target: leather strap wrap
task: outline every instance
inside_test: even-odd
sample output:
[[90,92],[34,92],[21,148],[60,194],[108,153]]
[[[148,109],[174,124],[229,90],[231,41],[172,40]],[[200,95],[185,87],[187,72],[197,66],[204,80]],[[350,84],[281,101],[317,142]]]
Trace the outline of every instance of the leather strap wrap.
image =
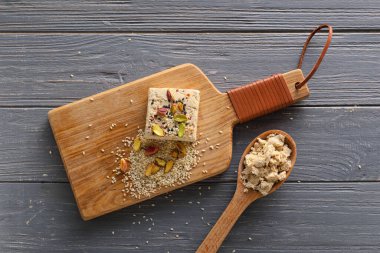
[[279,109],[284,108],[294,103],[294,101],[291,95],[288,87],[282,74],[277,74],[268,78],[240,87],[231,90],[227,92],[234,108],[241,124],[257,117],[270,113]]

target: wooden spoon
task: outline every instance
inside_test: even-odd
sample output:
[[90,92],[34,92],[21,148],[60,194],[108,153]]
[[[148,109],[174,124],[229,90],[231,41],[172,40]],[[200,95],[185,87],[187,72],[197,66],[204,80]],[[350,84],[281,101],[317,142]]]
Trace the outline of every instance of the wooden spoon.
[[234,196],[225,210],[205,239],[199,247],[196,253],[208,253],[217,252],[222,243],[244,210],[253,202],[264,196],[259,192],[251,189],[246,193],[243,192],[244,188],[241,178],[242,168],[243,170],[245,156],[250,152],[251,148],[258,138],[264,139],[271,134],[281,134],[285,136],[285,142],[292,151],[290,158],[291,160],[291,166],[284,181],[279,182],[274,185],[269,193],[270,194],[277,190],[288,178],[295,164],[297,152],[295,142],[289,134],[280,130],[269,130],[259,135],[247,146],[241,158],[238,169],[237,187]]

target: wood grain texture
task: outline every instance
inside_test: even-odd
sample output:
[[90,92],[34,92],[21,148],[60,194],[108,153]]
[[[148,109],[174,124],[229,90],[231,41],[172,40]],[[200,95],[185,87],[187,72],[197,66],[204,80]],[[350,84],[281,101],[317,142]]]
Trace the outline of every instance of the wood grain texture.
[[[196,184],[174,192],[166,198],[163,196],[103,217],[87,222],[81,220],[68,184],[0,183],[0,252],[52,252],[77,251],[79,247],[84,252],[180,252],[194,252],[200,243],[229,201],[235,189],[235,184]],[[231,253],[234,248],[238,252],[303,252],[319,253],[324,252],[378,252],[380,232],[380,185],[376,183],[285,183],[277,192],[272,195],[257,201],[247,209],[235,226],[219,252]]]
[[209,1],[197,0],[193,1],[179,0],[151,1],[147,0],[131,1],[107,1],[97,0],[83,1],[35,0],[26,2],[14,0],[6,0],[0,4],[1,13],[0,20],[0,31],[75,31],[79,32],[98,31],[108,32],[113,31],[161,31],[249,31],[308,30],[321,23],[329,23],[337,30],[350,30],[355,29],[378,30],[380,22],[378,1],[374,0],[355,1],[323,0],[311,1],[306,0],[296,1],[287,0],[283,1],[251,1],[245,0],[232,2],[228,0]]
[[[233,156],[230,167],[224,174],[210,179],[213,182],[235,182],[236,178],[235,173],[241,154],[252,138],[269,129],[282,129],[293,136],[298,146],[298,158],[296,167],[289,179],[291,181],[379,181],[378,151],[380,147],[378,139],[380,132],[379,126],[380,112],[380,107],[366,107],[328,108],[324,107],[306,108],[292,107],[252,121],[243,125],[237,125],[234,130]],[[0,108],[0,134],[1,138],[0,153],[0,181],[35,182],[67,182],[63,166],[46,117],[49,108]],[[51,149],[53,154],[48,154]],[[357,166],[361,164],[361,169]]]
[[[199,68],[191,64],[183,64],[135,81],[51,110],[48,114],[49,121],[82,217],[86,220],[135,204],[153,197],[221,173],[228,168],[232,155],[232,127],[239,121],[227,94],[219,92],[202,72]],[[137,130],[145,126],[148,95],[148,91],[150,87],[161,88],[170,88],[195,89],[200,91],[200,100],[198,120],[198,139],[199,143],[197,150],[207,149],[211,146],[220,145],[220,148],[204,153],[200,163],[193,169],[190,179],[183,184],[167,187],[162,187],[148,197],[144,196],[139,199],[129,197],[124,201],[121,192],[124,186],[120,178],[114,185],[106,178],[116,166],[114,162],[115,156],[108,152],[123,144],[121,140],[127,136],[132,137],[137,136]],[[111,124],[115,124],[119,126],[112,130],[109,129]],[[203,169],[207,169],[208,173],[204,174]],[[100,150],[107,150],[104,155]],[[206,167],[201,163],[208,163]],[[218,132],[223,131],[223,136]],[[86,136],[91,137],[87,141]],[[128,123],[128,127],[123,126]],[[211,141],[206,141],[207,137]],[[90,129],[89,124],[93,125]]]
[[[223,91],[264,78],[276,73],[283,73],[295,68],[307,33],[276,33],[272,34],[94,34],[88,35],[66,34],[0,34],[0,106],[58,106],[123,84],[185,62],[194,63],[202,69],[219,90]],[[380,51],[377,45],[380,41],[379,33],[358,33],[340,34],[336,33],[332,44],[320,68],[309,83],[311,96],[299,105],[380,105],[380,88],[378,84],[380,64]],[[317,35],[306,55],[304,73],[306,74],[316,60],[326,37]]]

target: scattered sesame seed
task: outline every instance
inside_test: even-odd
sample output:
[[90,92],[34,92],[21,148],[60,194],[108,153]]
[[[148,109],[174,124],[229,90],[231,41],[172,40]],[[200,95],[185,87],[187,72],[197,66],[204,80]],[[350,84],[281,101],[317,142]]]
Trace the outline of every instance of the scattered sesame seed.
[[94,98],[92,98],[88,99],[92,102],[94,101]]
[[155,204],[153,203],[150,205],[153,207],[155,207]]
[[103,153],[106,151],[103,149],[99,150]]
[[205,211],[205,209],[203,207],[199,209],[203,210],[201,211]]
[[234,249],[233,248],[232,253],[235,253],[237,251]]
[[214,150],[214,146],[212,145],[209,146],[210,150]]
[[148,230],[149,231],[151,231],[153,229],[149,227]]
[[299,181],[298,179],[297,183],[301,183],[300,179]]
[[224,76],[224,80],[227,80],[227,78],[228,77]]
[[198,200],[197,202],[198,206],[200,203]]
[[189,223],[190,222],[185,222],[185,225],[188,225]]
[[203,152],[203,153],[207,151],[204,149],[200,151]]
[[82,151],[82,155],[84,156],[86,154],[85,151]]
[[130,103],[132,104],[134,102],[131,98]]
[[358,165],[358,168],[361,169],[362,168],[361,165]]
[[170,228],[170,231],[174,231],[174,228]]
[[127,127],[128,125],[128,123],[127,123],[123,126]]
[[116,234],[114,233],[116,232],[112,231],[112,235]]
[[148,242],[150,241],[146,241],[146,244],[150,243]]
[[220,129],[219,134],[223,134],[223,131],[221,130]]
[[176,238],[179,238],[179,235],[177,233]]
[[206,166],[206,162],[203,162],[203,166]]
[[48,174],[44,174],[41,176],[46,177],[48,176]]
[[230,109],[230,106],[227,106],[226,109]]
[[128,41],[131,41],[133,39],[129,38],[128,37]]
[[249,127],[247,124],[246,128],[248,129]]
[[88,124],[89,129],[91,126],[92,128],[92,124]]
[[49,154],[52,155],[52,151],[50,150],[49,149]]
[[210,138],[207,137],[206,140],[209,141],[210,141]]
[[211,186],[208,186],[208,190],[211,190]]
[[175,214],[175,211],[172,211],[172,214]]
[[75,76],[72,74],[70,74],[70,77],[73,78]]
[[288,118],[291,120],[293,120],[293,117]]
[[90,137],[91,136],[86,136],[85,138],[87,141]]
[[252,238],[250,237],[249,236],[248,240],[252,241]]

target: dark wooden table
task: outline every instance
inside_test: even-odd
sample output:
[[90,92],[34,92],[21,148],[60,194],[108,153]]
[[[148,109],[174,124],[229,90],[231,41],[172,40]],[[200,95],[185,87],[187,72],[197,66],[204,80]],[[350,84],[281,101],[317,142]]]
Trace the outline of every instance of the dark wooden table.
[[[0,252],[194,252],[225,207],[234,192],[238,159],[245,146],[254,136],[267,129],[278,128],[287,131],[295,137],[299,151],[298,162],[289,180],[278,192],[253,204],[243,215],[221,248],[221,252],[303,252],[380,252],[380,167],[379,163],[380,135],[380,57],[380,2],[376,0],[354,1],[321,0],[311,1],[237,1],[223,0],[127,1],[79,0],[61,1],[24,1],[8,0],[0,2]],[[191,62],[202,68],[216,86],[222,91],[277,73],[294,69],[304,41],[313,28],[325,21],[335,27],[333,42],[322,66],[309,84],[312,96],[303,102],[284,110],[237,127],[234,132],[234,150],[230,169],[224,174],[169,194],[88,222],[81,220],[47,120],[47,113],[50,109],[182,63]],[[312,44],[307,56],[305,71],[314,63],[325,37],[319,35]]]

